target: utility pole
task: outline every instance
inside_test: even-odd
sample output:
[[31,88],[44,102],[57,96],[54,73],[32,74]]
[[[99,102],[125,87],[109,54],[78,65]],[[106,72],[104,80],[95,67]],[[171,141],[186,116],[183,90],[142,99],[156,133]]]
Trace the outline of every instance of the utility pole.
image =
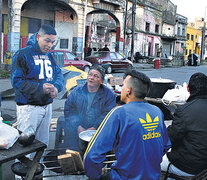
[[200,63],[202,61],[204,53],[205,53],[205,34],[206,24],[204,19],[204,26],[202,28],[202,34],[201,47],[200,59]]
[[84,59],[85,54],[84,49],[85,51],[85,40],[86,26],[86,22],[87,12],[87,8],[88,0],[86,0],[85,5],[84,12],[84,16],[83,31],[83,37],[82,52],[82,59]]
[[3,57],[2,50],[2,8],[3,4],[2,0],[0,0],[0,65]]
[[205,8],[204,18],[203,19],[204,24],[202,28],[202,34],[201,45],[200,60],[200,64],[203,58],[203,56],[205,52],[205,46],[206,40],[205,39],[206,25],[206,13],[207,5]]
[[125,55],[126,38],[126,27],[127,29],[126,25],[127,21],[128,7],[128,0],[126,0],[125,9],[124,22],[124,38],[123,51]]
[[8,0],[8,33],[12,32],[12,17],[13,13],[12,10],[13,12],[12,5],[12,0]]
[[133,0],[132,13],[132,34],[131,49],[131,61],[134,62],[134,42],[135,28],[135,23],[136,9],[136,0]]

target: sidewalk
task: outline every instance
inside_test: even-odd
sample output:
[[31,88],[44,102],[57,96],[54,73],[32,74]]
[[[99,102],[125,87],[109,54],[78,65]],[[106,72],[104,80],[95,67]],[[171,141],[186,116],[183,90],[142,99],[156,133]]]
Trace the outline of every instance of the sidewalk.
[[153,69],[154,68],[154,64],[147,64],[137,63],[133,63],[133,67],[135,67],[137,69]]

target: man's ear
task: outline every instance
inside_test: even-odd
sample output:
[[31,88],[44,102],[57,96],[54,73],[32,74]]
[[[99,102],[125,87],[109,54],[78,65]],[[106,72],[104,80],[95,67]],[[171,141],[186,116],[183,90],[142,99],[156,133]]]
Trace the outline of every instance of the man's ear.
[[187,84],[187,91],[190,92],[189,87]]
[[36,36],[36,40],[38,41],[40,37],[40,35],[38,33]]
[[105,83],[104,82],[103,78],[101,81],[101,84]]
[[127,88],[127,94],[129,94],[129,96],[132,92],[132,88]]

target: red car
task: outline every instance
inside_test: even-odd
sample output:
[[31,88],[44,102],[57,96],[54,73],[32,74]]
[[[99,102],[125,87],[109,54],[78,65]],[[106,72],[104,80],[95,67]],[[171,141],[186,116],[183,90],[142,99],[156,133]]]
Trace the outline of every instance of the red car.
[[106,69],[106,73],[111,73],[113,69],[114,70],[126,70],[128,68],[132,68],[133,65],[132,62],[124,58],[121,54],[117,52],[99,51],[100,52],[95,52],[90,56],[86,57],[85,60],[93,64],[97,64],[101,65]]
[[77,57],[72,53],[68,51],[62,50],[52,50],[50,51],[55,58],[56,59],[56,63],[60,66],[58,67],[63,67],[67,66],[72,65],[86,72],[88,72],[90,68],[91,65],[93,65],[89,62],[83,60],[79,60],[79,58]]

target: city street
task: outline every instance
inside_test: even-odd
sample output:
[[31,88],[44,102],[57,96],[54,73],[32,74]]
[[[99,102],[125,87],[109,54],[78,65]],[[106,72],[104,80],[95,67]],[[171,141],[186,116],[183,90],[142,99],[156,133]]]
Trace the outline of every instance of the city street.
[[[202,72],[206,74],[207,74],[207,65],[198,66],[194,66],[188,67],[190,66],[166,68],[156,69],[151,68],[154,66],[150,65],[146,64],[147,65],[141,64],[134,64],[134,67],[141,72],[145,73],[147,75],[151,78],[161,78],[170,79],[176,82],[177,82],[177,84],[181,85],[185,82],[188,82],[189,79],[192,74],[198,72]],[[2,100],[1,108],[2,114],[9,114],[10,117],[11,115],[14,120],[16,116],[15,108],[16,110],[16,106],[14,101],[14,97],[9,97]],[[63,115],[63,111],[65,99],[56,98],[54,101],[53,106],[53,118],[57,118],[62,115]],[[0,90],[1,92],[5,90],[9,89],[12,87],[10,81],[10,79],[0,79]],[[123,76],[123,72],[115,72],[117,73],[113,73],[113,76]]]

